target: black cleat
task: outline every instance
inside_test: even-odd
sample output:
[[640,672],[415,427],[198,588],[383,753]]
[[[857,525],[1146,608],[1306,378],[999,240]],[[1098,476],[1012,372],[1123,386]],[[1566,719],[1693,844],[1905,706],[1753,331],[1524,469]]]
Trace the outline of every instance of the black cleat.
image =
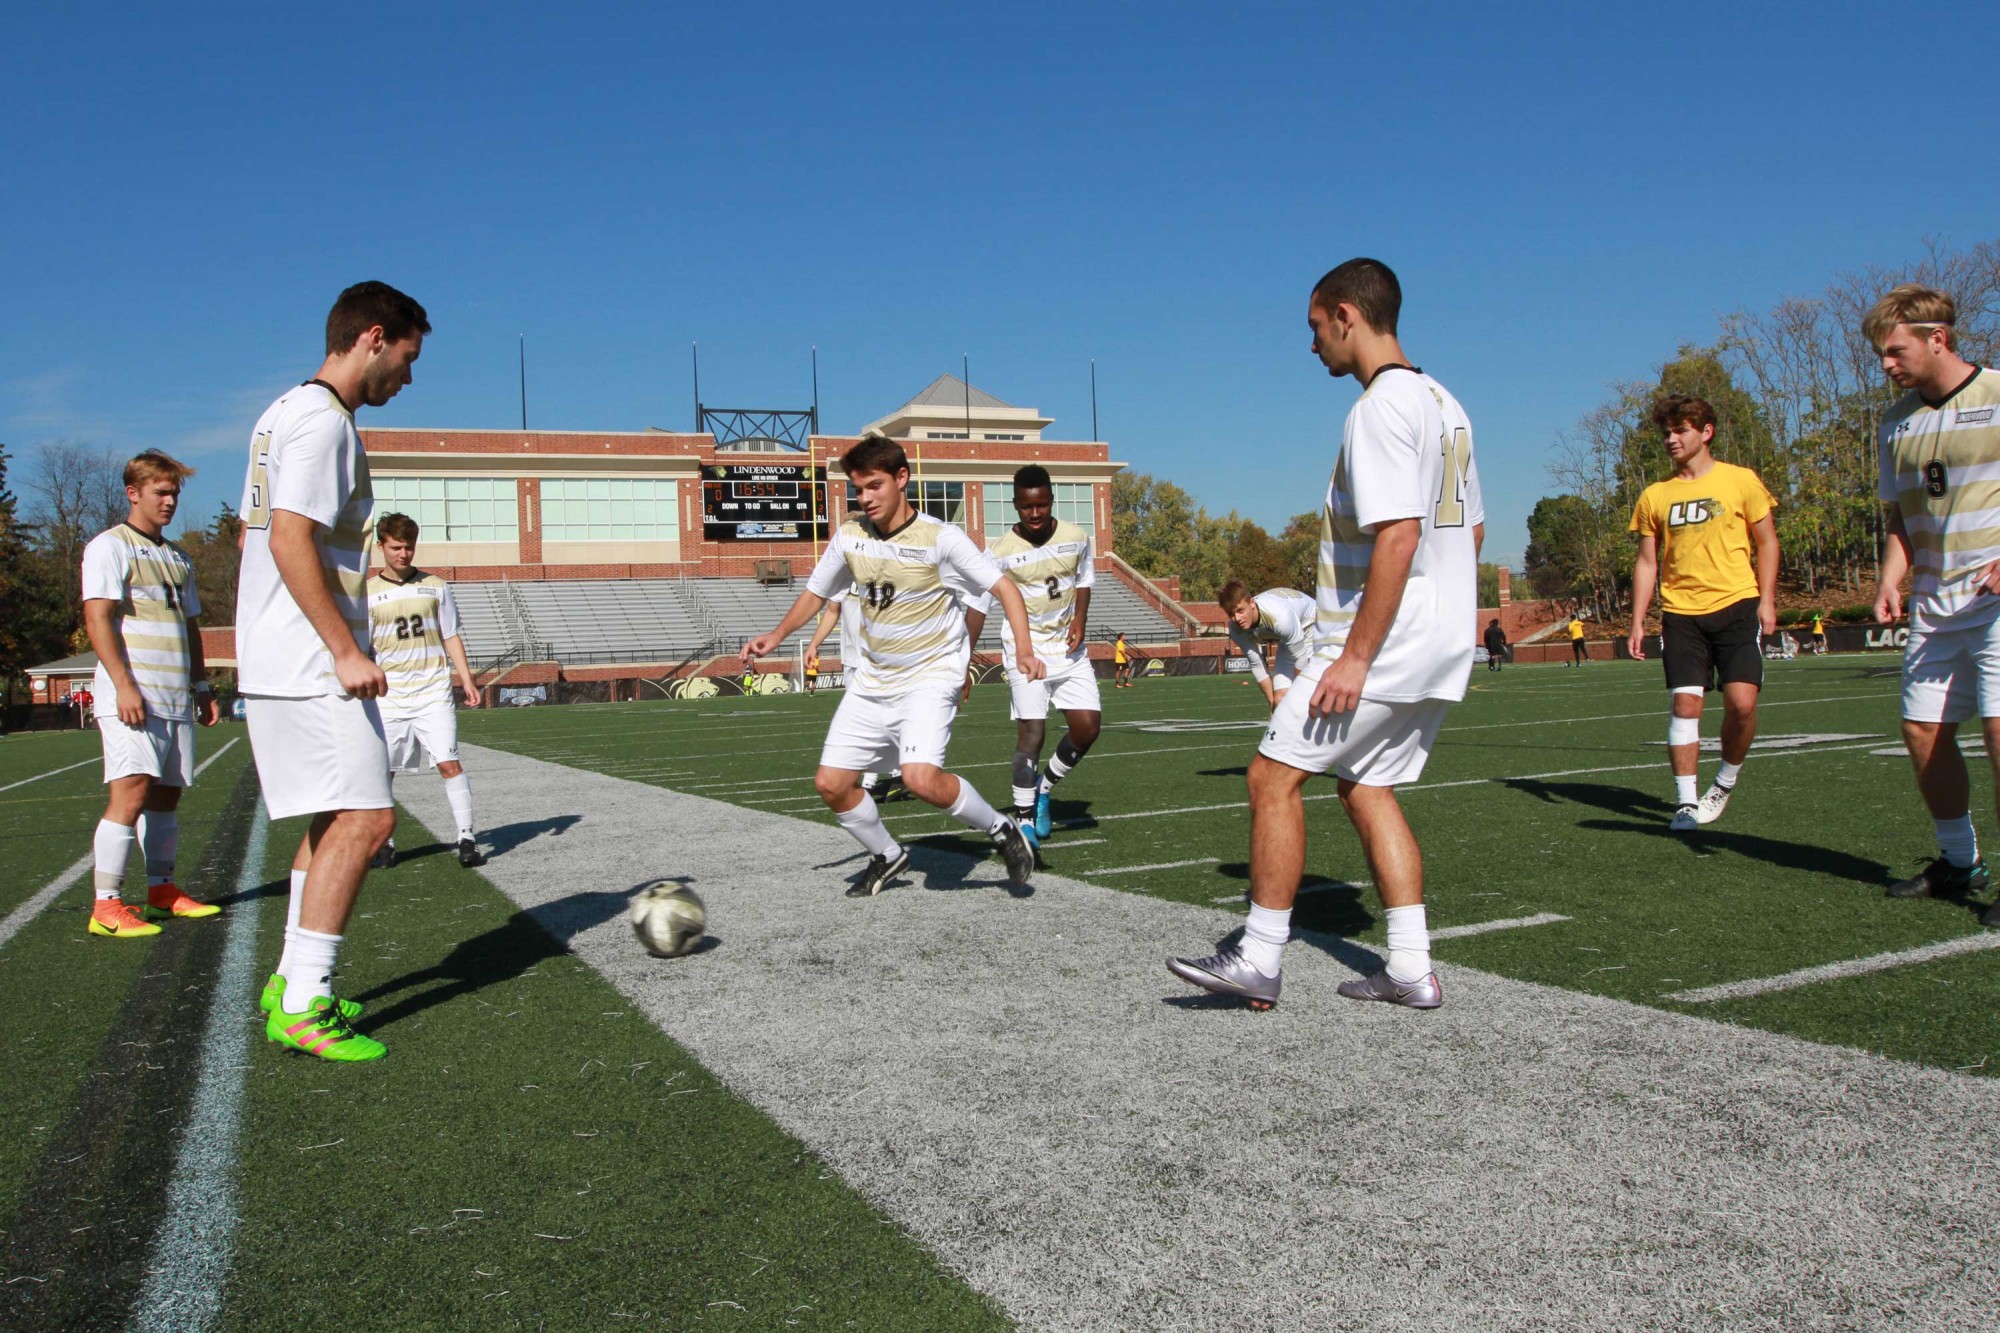
[[458,863],[463,867],[471,868],[483,865],[487,861],[472,838],[463,838],[458,841],[456,850]]
[[393,867],[395,863],[396,851],[394,843],[390,839],[377,852],[370,862],[370,869],[379,870],[385,870]]
[[886,777],[873,790],[874,798],[878,804],[891,803],[911,799],[911,795],[899,777]]
[[1887,889],[1885,896],[1902,899],[1925,898],[1961,899],[1985,888],[1988,882],[1988,873],[1982,858],[1966,868],[1955,867],[1942,855],[1929,860],[1916,875],[1894,884]]
[[2000,902],[1996,902],[1994,906],[1988,909],[1981,917],[1982,926],[1994,928],[2000,928]]
[[899,848],[893,857],[876,854],[868,862],[862,877],[845,891],[845,897],[865,897],[876,896],[889,886],[893,879],[907,869],[909,862],[908,848]]
[[1026,887],[1036,862],[1036,852],[1020,825],[1011,818],[1003,816],[1003,827],[992,836],[1004,860],[1010,887],[1017,890]]

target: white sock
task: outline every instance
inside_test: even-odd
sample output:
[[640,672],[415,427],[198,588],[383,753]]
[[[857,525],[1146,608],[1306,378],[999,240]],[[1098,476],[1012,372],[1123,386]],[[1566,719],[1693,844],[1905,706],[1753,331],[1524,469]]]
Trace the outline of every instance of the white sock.
[[120,899],[130,855],[137,841],[135,828],[101,819],[96,828],[93,840],[93,859],[95,896],[99,901]]
[[293,960],[292,934],[298,929],[307,872],[295,868],[290,871],[290,885],[284,943],[279,962],[274,971],[285,974]]
[[1742,764],[1732,764],[1725,760],[1721,764],[1715,779],[1716,785],[1726,788],[1733,788],[1741,771]]
[[1407,983],[1418,981],[1431,972],[1430,944],[1427,926],[1426,907],[1421,904],[1387,909],[1388,972],[1392,980]]
[[1279,976],[1283,948],[1289,937],[1290,909],[1281,910],[1265,908],[1252,902],[1240,946],[1245,959],[1267,978]]
[[1969,813],[1954,819],[1934,821],[1939,851],[1952,866],[1963,869],[1972,866],[1979,858],[1976,830]]
[[1006,821],[980,795],[969,782],[961,777],[959,781],[959,795],[947,812],[967,826],[986,833],[990,836],[998,834]]
[[870,794],[878,784],[881,776],[878,772],[869,771],[862,774],[860,785],[864,794]]
[[287,946],[292,962],[283,972],[286,982],[283,1006],[285,1012],[299,1014],[306,1012],[315,998],[331,994],[331,979],[339,946],[344,937],[296,927],[287,929]]
[[1678,805],[1697,805],[1697,775],[1676,775],[1674,780]]
[[870,795],[864,790],[860,803],[848,810],[837,814],[837,820],[869,853],[893,859],[900,850],[899,845],[883,824],[876,804]]
[[159,812],[150,811],[142,813],[137,829],[146,864],[149,887],[174,881],[178,841],[178,825],[177,812]]
[[1040,786],[1030,787],[1017,786],[1012,787],[1011,792],[1016,810],[1025,810],[1030,809],[1035,805]]
[[474,819],[471,783],[469,774],[462,772],[456,776],[444,780],[445,793],[457,823],[459,840],[472,839],[474,831]]

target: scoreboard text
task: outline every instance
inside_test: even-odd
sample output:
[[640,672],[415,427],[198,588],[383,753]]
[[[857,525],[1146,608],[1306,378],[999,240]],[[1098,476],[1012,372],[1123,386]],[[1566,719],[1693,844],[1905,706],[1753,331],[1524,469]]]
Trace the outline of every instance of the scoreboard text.
[[702,520],[705,541],[782,541],[827,539],[826,470],[798,464],[732,464],[702,467]]

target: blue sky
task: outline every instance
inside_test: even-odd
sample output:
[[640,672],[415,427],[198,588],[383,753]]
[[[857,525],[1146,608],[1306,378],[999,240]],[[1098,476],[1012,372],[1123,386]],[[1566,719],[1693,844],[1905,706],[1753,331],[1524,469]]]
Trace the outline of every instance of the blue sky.
[[1518,558],[1552,442],[1619,378],[1646,376],[1682,342],[1712,338],[1720,314],[1820,289],[1836,271],[1912,258],[1927,235],[1965,245],[2000,233],[2000,185],[1989,146],[2000,103],[1988,65],[2000,24],[1990,6],[1904,12],[1877,6],[1427,7],[1093,5],[1049,6],[483,6],[287,11],[280,7],[16,8],[0,51],[7,315],[0,323],[0,437],[17,455],[55,437],[176,451],[201,467],[186,512],[204,517],[238,491],[247,431],[264,404],[317,366],[324,309],[347,282],[378,276],[425,301],[435,326],[411,389],[363,424],[468,427],[518,425],[516,335],[528,336],[530,425],[547,429],[691,428],[688,344],[699,340],[706,400],[763,407],[809,402],[809,349],[818,346],[824,429],[850,432],[970,357],[976,385],[1056,417],[1055,439],[1090,434],[1089,359],[1097,358],[1101,430],[1117,458],[1272,526],[1317,502],[1355,386],[1328,380],[1308,355],[1304,297],[1322,270],[1357,253],[1385,259],[1403,276],[1405,348],[1460,396],[1472,417],[1489,510],[1489,553]]

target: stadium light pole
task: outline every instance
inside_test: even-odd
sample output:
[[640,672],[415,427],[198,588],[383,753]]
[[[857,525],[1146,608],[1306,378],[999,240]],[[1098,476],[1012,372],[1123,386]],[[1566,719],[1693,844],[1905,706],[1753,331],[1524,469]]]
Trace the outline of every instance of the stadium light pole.
[[1098,422],[1097,387],[1095,372],[1095,359],[1090,358],[1090,379],[1092,422],[1092,440],[1097,442],[1100,438]]
[[519,335],[519,365],[521,428],[525,433],[527,427],[525,373],[525,333]]

